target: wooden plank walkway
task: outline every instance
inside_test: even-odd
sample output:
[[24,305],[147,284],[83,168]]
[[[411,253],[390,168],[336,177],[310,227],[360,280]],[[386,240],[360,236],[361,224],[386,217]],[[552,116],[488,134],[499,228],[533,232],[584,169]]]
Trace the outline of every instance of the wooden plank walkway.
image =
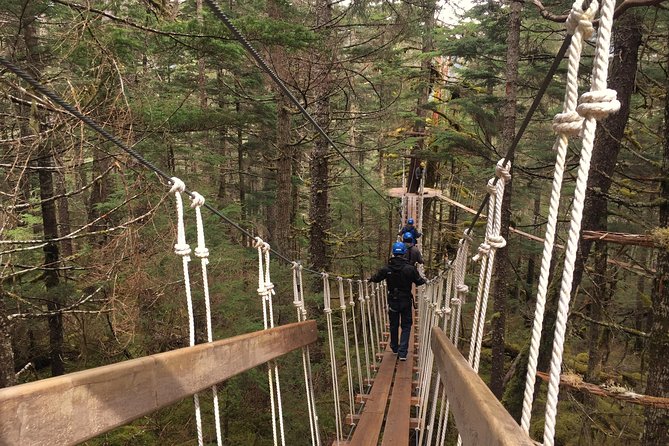
[[356,426],[350,441],[334,442],[339,446],[377,446],[381,440],[381,446],[406,446],[409,441],[410,430],[416,427],[415,421],[410,418],[411,405],[416,402],[412,395],[414,370],[415,328],[415,322],[412,327],[407,357],[407,361],[398,361],[397,356],[387,348],[382,354],[382,359],[378,373],[375,378],[371,380],[373,384],[370,395],[358,395],[357,400],[366,402],[361,415],[347,415],[348,422],[355,422]]
[[392,394],[384,429],[383,432],[382,446],[407,446],[409,442],[412,383],[413,379],[414,347],[414,343],[415,323],[411,330],[407,360],[404,362],[398,361],[396,369],[395,378],[393,382]]

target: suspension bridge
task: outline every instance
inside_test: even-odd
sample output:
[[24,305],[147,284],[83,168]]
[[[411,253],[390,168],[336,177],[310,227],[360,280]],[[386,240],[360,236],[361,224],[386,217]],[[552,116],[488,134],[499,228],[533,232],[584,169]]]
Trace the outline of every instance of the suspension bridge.
[[[581,160],[572,210],[550,372],[543,444],[554,445],[558,390],[573,268],[596,122],[618,108],[615,93],[605,88],[614,2],[607,0],[602,4],[591,90],[578,98],[578,67],[583,40],[592,36],[592,22],[599,7],[594,1],[584,10],[576,2],[568,20],[564,51],[568,51],[569,68],[563,112],[556,116],[556,166],[544,247],[521,423],[512,418],[477,374],[496,250],[506,246],[501,232],[501,208],[505,184],[511,179],[509,156],[499,161],[486,188],[487,195],[478,212],[439,191],[424,189],[422,181],[418,193],[408,193],[406,187],[388,193],[402,199],[402,218],[413,217],[421,229],[424,197],[435,197],[480,216],[486,205],[486,228],[474,259],[479,265],[478,287],[474,294],[465,283],[474,236],[472,226],[463,233],[456,257],[415,293],[417,308],[406,362],[399,362],[388,346],[388,321],[385,283],[374,284],[362,279],[345,279],[335,274],[320,272],[323,283],[323,309],[325,313],[335,432],[325,434],[320,427],[312,377],[310,348],[320,336],[304,305],[303,266],[274,252],[277,257],[291,261],[296,322],[276,327],[272,304],[275,294],[270,265],[273,249],[259,237],[253,237],[258,256],[258,293],[263,305],[264,330],[226,339],[213,341],[207,277],[208,254],[200,208],[206,208],[243,231],[177,178],[167,175],[6,59],[0,63],[164,179],[170,185],[177,209],[177,238],[174,251],[182,260],[190,333],[189,347],[21,385],[0,390],[0,445],[67,445],[80,443],[189,397],[194,399],[198,444],[204,444],[200,396],[212,397],[217,445],[222,443],[217,385],[251,368],[262,366],[267,370],[274,444],[286,445],[281,393],[281,375],[277,359],[295,350],[301,351],[305,405],[311,435],[303,444],[368,445],[444,445],[448,429],[455,427],[460,445],[534,445],[528,433],[532,411],[538,352],[568,136],[582,135]],[[207,318],[206,343],[195,345],[194,306],[189,278],[191,254],[200,260]],[[471,297],[475,306],[467,359],[460,351],[462,305]],[[192,201],[197,229],[197,247],[192,250],[186,239],[185,222],[188,212],[182,194]],[[271,71],[213,1],[207,0],[216,15],[227,24],[264,70]],[[296,99],[297,106],[336,149],[335,145]],[[295,99],[275,74],[273,78],[290,98]],[[343,343],[344,355],[336,348]]]

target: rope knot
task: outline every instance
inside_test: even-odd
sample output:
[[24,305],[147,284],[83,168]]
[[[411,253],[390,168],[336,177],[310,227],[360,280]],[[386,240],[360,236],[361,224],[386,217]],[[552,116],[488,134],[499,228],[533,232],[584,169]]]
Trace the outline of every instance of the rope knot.
[[182,193],[184,192],[186,188],[185,184],[182,180],[177,177],[172,177],[170,180],[172,184],[172,185],[169,192],[174,193],[178,192]]
[[190,246],[186,243],[176,243],[174,246],[174,250],[175,254],[186,257],[190,255],[191,251]]
[[488,242],[483,242],[479,245],[478,250],[478,254],[471,259],[475,262],[477,262],[483,258],[483,256],[487,256],[489,254],[491,246]]
[[461,305],[461,300],[458,298],[452,298],[451,301],[452,304],[455,305]]
[[582,129],[584,118],[575,111],[569,111],[571,112],[560,113],[556,114],[553,120],[552,128],[557,133],[563,134],[567,136],[579,136]]
[[208,258],[209,254],[209,250],[206,248],[201,247],[197,246],[194,252],[196,257],[201,258]]
[[260,237],[256,236],[257,237],[254,237],[253,247],[256,248],[262,248],[264,244],[264,242]]
[[464,241],[466,241],[471,242],[473,239],[472,231],[469,229],[465,229],[463,232],[463,237],[460,241],[460,243],[464,243]]
[[506,245],[506,240],[500,235],[490,235],[488,239],[488,243],[491,248],[498,249],[504,248]]
[[491,195],[496,194],[497,188],[496,184],[494,179],[490,178],[492,179],[489,179],[486,185],[486,191]]
[[192,193],[191,202],[191,208],[197,208],[203,206],[205,202],[205,200],[203,196],[197,192],[193,191]]
[[620,108],[621,104],[617,99],[617,91],[610,89],[603,89],[605,90],[592,91],[582,94],[579,100],[579,104],[576,109],[579,114],[585,118],[592,117],[597,120],[605,119],[609,114],[617,112]]
[[587,10],[583,11],[580,6],[580,0],[577,0],[572,7],[572,8],[566,21],[566,28],[569,34],[574,35],[577,29],[581,32],[582,38],[587,41],[594,33],[594,29],[592,23],[594,16],[599,7],[598,1],[593,0]]
[[511,179],[510,168],[511,170],[511,163],[509,162],[505,164],[505,159],[503,158],[496,163],[495,173],[498,178],[502,179],[506,182],[509,182]]
[[268,282],[265,284],[265,288],[268,295],[270,295],[275,294],[274,289],[274,285],[272,282]]
[[469,291],[469,287],[465,284],[458,284],[456,287],[457,292],[460,293],[466,293]]

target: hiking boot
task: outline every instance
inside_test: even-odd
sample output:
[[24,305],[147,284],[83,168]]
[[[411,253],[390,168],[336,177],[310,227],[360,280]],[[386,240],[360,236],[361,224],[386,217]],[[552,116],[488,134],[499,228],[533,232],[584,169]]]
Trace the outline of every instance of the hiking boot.
[[399,360],[401,361],[405,361],[408,359],[405,357],[400,357]]

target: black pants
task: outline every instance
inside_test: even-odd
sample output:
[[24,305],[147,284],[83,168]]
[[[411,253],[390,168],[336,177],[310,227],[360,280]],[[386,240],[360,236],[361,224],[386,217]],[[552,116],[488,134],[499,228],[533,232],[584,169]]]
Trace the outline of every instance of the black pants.
[[[388,300],[389,310],[390,336],[390,344],[392,351],[398,353],[399,357],[402,358],[407,356],[408,346],[412,324],[412,304],[411,299],[404,298]],[[398,332],[401,325],[401,333],[398,346]]]

